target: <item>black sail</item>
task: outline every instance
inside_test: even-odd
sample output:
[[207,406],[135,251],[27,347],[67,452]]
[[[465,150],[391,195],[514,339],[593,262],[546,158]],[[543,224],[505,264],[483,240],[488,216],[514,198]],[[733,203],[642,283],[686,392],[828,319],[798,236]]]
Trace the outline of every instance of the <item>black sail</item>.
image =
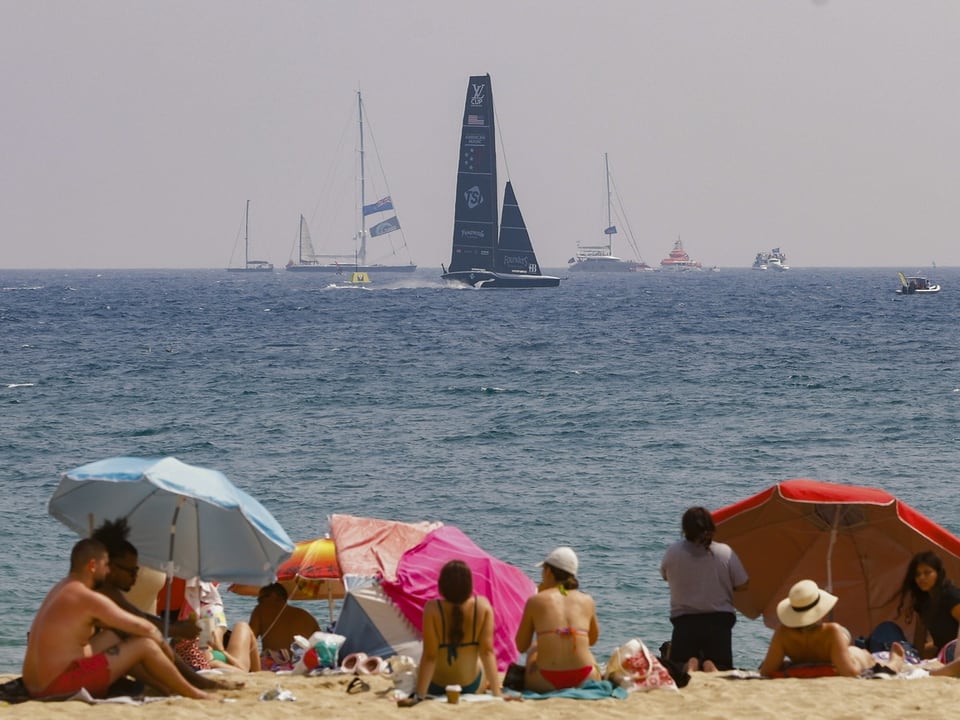
[[496,258],[495,271],[506,273],[521,273],[529,275],[541,275],[539,265],[521,212],[513,189],[512,182],[508,181],[505,188],[503,207]]
[[471,76],[466,95],[461,137],[456,196],[452,255],[448,271],[453,272],[478,268],[492,270],[497,242],[497,222],[498,216],[495,139],[492,90],[489,75]]

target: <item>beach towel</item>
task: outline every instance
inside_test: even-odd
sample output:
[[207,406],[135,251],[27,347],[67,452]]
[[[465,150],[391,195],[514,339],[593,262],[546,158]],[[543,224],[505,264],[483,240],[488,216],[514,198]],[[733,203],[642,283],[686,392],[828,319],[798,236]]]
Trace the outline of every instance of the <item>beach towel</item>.
[[543,693],[538,693],[531,691],[526,691],[521,694],[524,699],[537,700],[556,698],[563,698],[589,700],[597,700],[613,698],[620,699],[626,699],[628,695],[627,691],[606,680],[589,680],[576,688],[569,688]]

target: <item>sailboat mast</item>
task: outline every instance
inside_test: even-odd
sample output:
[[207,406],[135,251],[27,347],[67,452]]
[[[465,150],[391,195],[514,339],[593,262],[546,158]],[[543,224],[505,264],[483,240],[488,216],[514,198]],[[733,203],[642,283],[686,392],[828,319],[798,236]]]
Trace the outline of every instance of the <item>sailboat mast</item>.
[[360,180],[360,235],[359,256],[355,258],[355,267],[357,259],[366,266],[366,239],[365,216],[364,210],[365,204],[365,157],[363,123],[363,109],[361,95],[360,91],[357,92],[358,108],[359,132],[359,158]]
[[612,255],[612,234],[610,234],[609,229],[612,225],[611,199],[609,166],[608,161],[608,155],[605,151],[604,155],[605,165],[606,195],[607,209],[607,222],[605,232],[608,248],[608,254]]
[[299,224],[298,245],[298,249],[299,263],[302,264],[303,262],[303,230],[304,218],[302,214],[300,214]]
[[244,268],[249,264],[249,240],[248,236],[249,218],[249,198],[246,202],[245,217],[245,245]]

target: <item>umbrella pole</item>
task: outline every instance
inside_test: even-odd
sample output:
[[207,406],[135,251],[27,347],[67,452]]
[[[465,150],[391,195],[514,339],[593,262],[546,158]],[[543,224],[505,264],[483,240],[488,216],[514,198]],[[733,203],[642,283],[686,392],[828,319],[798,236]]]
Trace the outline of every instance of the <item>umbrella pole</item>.
[[169,558],[166,569],[167,575],[167,581],[166,600],[164,622],[164,637],[169,642],[170,608],[172,593],[172,584],[174,564],[174,545],[177,519],[182,505],[185,501],[184,496],[178,496],[177,501],[170,528]]

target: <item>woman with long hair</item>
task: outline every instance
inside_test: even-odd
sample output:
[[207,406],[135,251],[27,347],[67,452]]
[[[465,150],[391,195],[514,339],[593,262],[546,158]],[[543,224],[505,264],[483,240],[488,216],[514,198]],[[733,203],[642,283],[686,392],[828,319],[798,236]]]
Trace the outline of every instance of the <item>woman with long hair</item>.
[[440,598],[425,605],[422,624],[423,650],[418,671],[415,694],[397,702],[402,706],[413,705],[427,695],[443,695],[447,685],[460,685],[462,693],[479,693],[488,686],[494,696],[501,696],[501,690],[494,647],[494,612],[488,599],[474,594],[472,572],[465,562],[457,559],[444,564],[437,581]]
[[897,614],[908,622],[915,620],[914,645],[924,659],[934,657],[946,644],[957,638],[960,627],[960,589],[948,579],[946,570],[940,557],[932,551],[925,551],[914,555],[909,564],[901,588]]

